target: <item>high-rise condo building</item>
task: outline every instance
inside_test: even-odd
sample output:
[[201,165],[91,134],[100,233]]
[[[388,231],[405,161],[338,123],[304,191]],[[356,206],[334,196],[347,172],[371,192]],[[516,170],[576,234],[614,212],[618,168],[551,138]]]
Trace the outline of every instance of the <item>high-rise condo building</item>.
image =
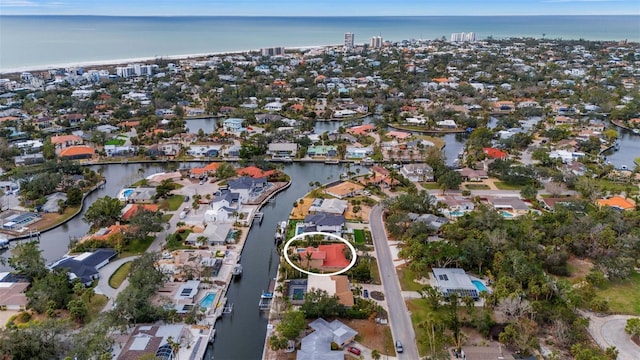
[[355,45],[355,36],[353,33],[349,32],[346,32],[344,36],[344,47],[347,49],[353,49]]
[[475,42],[476,40],[476,34],[473,32],[466,33],[462,32],[463,33],[452,33],[451,36],[450,41],[453,42]]
[[369,47],[373,49],[378,49],[382,48],[383,44],[383,38],[380,36],[373,36],[370,40],[370,42]]

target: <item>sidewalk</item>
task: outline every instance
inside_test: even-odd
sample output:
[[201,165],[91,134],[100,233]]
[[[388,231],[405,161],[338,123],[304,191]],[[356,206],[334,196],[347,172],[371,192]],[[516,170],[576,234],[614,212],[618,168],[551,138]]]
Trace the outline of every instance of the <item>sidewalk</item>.
[[115,299],[120,292],[127,287],[129,282],[128,277],[116,290],[109,285],[109,279],[118,268],[125,263],[135,260],[139,256],[132,256],[130,257],[123,258],[110,262],[99,270],[100,277],[97,285],[94,290],[95,293],[104,295],[108,297],[108,301],[102,310],[103,312],[110,310],[113,306]]

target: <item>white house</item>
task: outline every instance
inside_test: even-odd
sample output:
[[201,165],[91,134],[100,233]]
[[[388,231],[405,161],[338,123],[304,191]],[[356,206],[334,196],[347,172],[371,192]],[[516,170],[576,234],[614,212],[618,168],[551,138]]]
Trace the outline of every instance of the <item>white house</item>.
[[223,123],[223,130],[226,132],[235,133],[239,133],[245,130],[243,126],[243,121],[245,120],[238,118],[228,118],[230,119],[226,119]]
[[237,213],[239,208],[239,204],[240,194],[238,193],[227,190],[223,190],[216,194],[216,195],[210,204],[210,208],[206,210],[204,217],[205,222],[222,223],[231,222],[235,221],[234,212]]
[[348,158],[352,158],[361,159],[373,154],[374,152],[372,147],[363,147],[347,146],[346,149],[346,157]]
[[264,110],[272,112],[277,112],[282,110],[282,108],[285,104],[281,102],[277,101],[273,101],[275,102],[271,102],[267,103],[264,107]]
[[416,125],[421,125],[426,124],[427,121],[428,120],[422,117],[409,117],[405,119],[405,121],[406,123]]
[[432,167],[427,164],[421,163],[420,164],[416,163],[417,164],[405,164],[400,170],[400,172],[404,177],[413,182],[427,182],[434,181],[434,172]]

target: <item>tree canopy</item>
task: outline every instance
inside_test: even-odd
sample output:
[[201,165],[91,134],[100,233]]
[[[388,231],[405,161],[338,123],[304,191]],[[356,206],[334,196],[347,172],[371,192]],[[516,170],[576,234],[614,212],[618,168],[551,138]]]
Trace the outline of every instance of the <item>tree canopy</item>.
[[97,199],[94,203],[92,203],[86,211],[83,220],[88,223],[92,224],[92,226],[98,228],[112,225],[120,220],[121,212],[123,205],[117,198],[113,198],[106,196]]

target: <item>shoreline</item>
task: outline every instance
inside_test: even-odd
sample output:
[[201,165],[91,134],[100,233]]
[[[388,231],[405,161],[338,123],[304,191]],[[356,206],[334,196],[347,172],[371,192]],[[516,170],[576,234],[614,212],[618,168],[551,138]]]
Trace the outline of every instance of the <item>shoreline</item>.
[[[247,54],[253,52],[260,52],[260,49],[216,51],[202,53],[180,54],[156,56],[139,57],[112,59],[82,61],[56,64],[36,65],[31,65],[20,67],[16,67],[4,69],[0,69],[0,74],[4,75],[15,74],[23,72],[33,72],[46,71],[55,69],[81,67],[94,68],[121,65],[127,65],[131,63],[142,62],[148,62],[158,60],[186,60],[193,59],[193,60],[216,56],[240,54]],[[292,51],[297,50],[301,51],[338,46],[343,46],[339,44],[330,44],[326,45],[311,45],[284,47],[285,51]]]

